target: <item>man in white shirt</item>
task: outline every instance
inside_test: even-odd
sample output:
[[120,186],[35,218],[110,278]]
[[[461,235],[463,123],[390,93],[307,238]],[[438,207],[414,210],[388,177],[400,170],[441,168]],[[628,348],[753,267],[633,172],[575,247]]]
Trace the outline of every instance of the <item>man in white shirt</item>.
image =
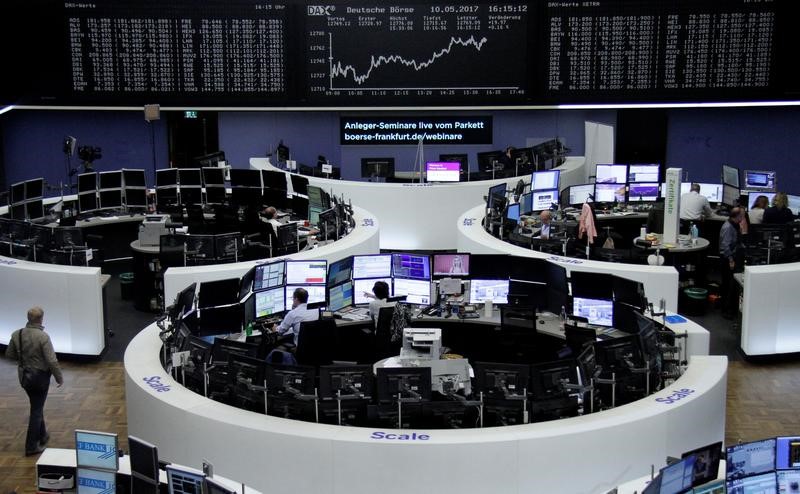
[[268,207],[263,210],[262,214],[266,218],[266,222],[271,224],[275,233],[277,234],[278,227],[282,225],[277,219],[277,212],[276,208],[272,207]]
[[282,321],[279,325],[273,327],[273,331],[277,332],[283,336],[293,336],[293,346],[297,346],[300,324],[304,321],[316,321],[319,317],[319,311],[307,309],[308,291],[302,288],[296,288],[293,293],[293,303],[292,308],[284,317]]
[[700,195],[700,185],[697,183],[692,183],[690,187],[690,191],[682,195],[680,201],[680,220],[697,221],[706,218],[711,217],[713,213],[708,200],[705,196]]
[[541,223],[541,229],[536,237],[546,240],[550,238],[552,214],[550,210],[546,210],[541,212],[539,216]]

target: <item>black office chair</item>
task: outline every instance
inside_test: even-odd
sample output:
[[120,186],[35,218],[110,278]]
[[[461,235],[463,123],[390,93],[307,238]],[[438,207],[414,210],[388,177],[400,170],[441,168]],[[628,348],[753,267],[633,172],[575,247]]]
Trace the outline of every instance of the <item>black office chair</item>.
[[296,223],[289,223],[278,227],[276,234],[276,238],[277,242],[274,246],[275,255],[286,255],[299,252],[299,237]]
[[380,308],[375,329],[373,344],[374,352],[374,360],[380,360],[389,357],[398,355],[402,340],[395,342],[391,342],[391,324],[394,316],[395,306],[389,306]]
[[171,267],[182,267],[186,265],[186,235],[161,235],[159,242],[159,252],[158,257],[162,272]]
[[337,346],[337,333],[335,320],[331,318],[327,318],[314,321],[305,321],[300,324],[297,347],[295,354],[295,358],[300,365],[309,365],[318,366],[331,364],[335,358],[335,353]]

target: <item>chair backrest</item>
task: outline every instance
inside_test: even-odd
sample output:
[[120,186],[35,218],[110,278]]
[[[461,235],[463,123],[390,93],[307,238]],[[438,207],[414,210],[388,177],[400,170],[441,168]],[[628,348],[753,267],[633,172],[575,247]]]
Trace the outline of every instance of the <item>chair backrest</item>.
[[185,265],[185,249],[186,235],[162,235],[159,240],[159,251],[158,258],[162,269],[170,267],[181,267]]
[[284,254],[293,253],[299,251],[297,223],[289,223],[289,224],[279,226],[276,233],[277,237],[277,247],[282,250]]
[[530,331],[531,333],[535,332],[536,326],[536,313],[534,307],[519,307],[515,306],[501,305],[500,309],[501,317],[501,329],[504,331],[510,330],[517,331],[521,330]]
[[327,318],[314,321],[305,321],[301,322],[298,335],[297,348],[295,354],[298,363],[302,365],[330,365],[334,359],[337,343],[337,333],[335,321],[334,319]]
[[376,331],[376,337],[388,341],[390,336],[391,324],[394,312],[394,306],[389,306],[385,307],[381,307],[377,318]]

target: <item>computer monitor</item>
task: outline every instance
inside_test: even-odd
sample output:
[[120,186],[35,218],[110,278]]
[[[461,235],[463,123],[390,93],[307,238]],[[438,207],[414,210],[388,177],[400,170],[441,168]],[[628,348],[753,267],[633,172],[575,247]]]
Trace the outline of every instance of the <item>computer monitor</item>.
[[384,178],[393,177],[395,172],[395,161],[393,157],[388,157],[384,158],[361,158],[361,174],[362,178]]
[[505,399],[521,397],[527,397],[527,391],[529,387],[530,369],[529,365],[505,363],[477,362],[473,365],[475,379],[475,388],[472,392],[483,392],[487,397]]
[[78,193],[87,192],[93,192],[97,190],[97,172],[90,172],[88,173],[83,173],[78,175]]
[[395,278],[393,296],[407,296],[406,302],[409,304],[422,305],[429,305],[432,303],[431,290],[431,282],[427,280],[415,279]]
[[543,400],[563,394],[565,390],[563,383],[568,383],[577,384],[577,368],[574,360],[569,359],[555,361],[536,364],[531,366],[531,389],[534,400]]
[[[700,187],[700,195],[706,197],[708,201],[714,203],[718,203],[722,201],[722,184],[703,183],[699,183]],[[689,192],[691,184],[682,184],[682,193]],[[686,191],[683,191],[683,186],[686,185]]]
[[450,153],[446,154],[439,154],[439,161],[444,162],[458,162],[460,165],[460,169],[463,172],[468,172],[469,168],[468,155],[463,153]]
[[287,176],[285,172],[273,170],[261,170],[263,187],[266,188],[282,191],[288,191]]
[[202,170],[203,185],[207,186],[211,185],[212,186],[225,186],[225,169],[220,167],[203,167]]
[[198,471],[187,467],[179,467],[171,464],[166,466],[168,489],[168,494],[205,494],[203,490],[205,475],[202,471]]
[[142,169],[122,169],[124,187],[146,187],[145,171]]
[[77,494],[94,494],[113,493],[117,492],[116,471],[109,471],[78,467],[76,471],[75,485]]
[[574,206],[579,206],[590,200],[590,196],[594,196],[595,184],[583,184],[579,185],[574,185],[569,188],[569,205]]
[[750,190],[761,190],[774,191],[776,187],[776,171],[767,171],[745,170],[744,173],[745,181],[744,188]]
[[756,200],[759,196],[766,196],[769,205],[772,205],[776,193],[772,192],[751,191],[747,193],[747,201],[746,205],[748,210],[752,209],[753,206]]
[[200,168],[182,168],[178,170],[178,175],[179,183],[181,187],[198,187],[202,186],[202,173]]
[[517,223],[520,221],[521,212],[521,206],[519,203],[515,203],[508,206],[506,212],[505,219],[510,222]]
[[740,198],[740,190],[733,186],[727,184],[723,184],[723,190],[722,203],[731,207],[737,206]]
[[558,191],[556,188],[551,190],[539,191],[532,191],[532,202],[531,211],[538,211],[549,210],[554,204],[558,204],[559,200]]
[[328,286],[334,286],[350,280],[352,278],[353,264],[353,257],[348,257],[329,264],[328,268],[327,281]]
[[392,254],[378,254],[376,255],[358,255],[353,257],[353,279],[378,278],[387,278],[391,276],[392,262]]
[[329,288],[327,309],[330,311],[335,312],[347,307],[353,305],[354,286],[352,281],[347,281]]
[[432,392],[431,381],[431,367],[398,367],[393,368],[376,368],[377,397],[379,402],[388,403],[397,401],[399,395],[400,399],[411,398],[421,401],[430,401]]
[[623,164],[596,164],[595,183],[599,184],[602,183],[607,184],[611,183],[618,184],[624,184],[627,182],[628,170],[628,166]]
[[273,288],[284,285],[285,267],[285,261],[282,260],[266,264],[262,264],[255,267],[255,272],[253,284],[253,291],[258,291]]
[[316,383],[316,368],[311,366],[297,365],[267,364],[266,369],[266,374],[267,386],[271,393],[279,394],[283,394],[287,393],[292,394],[300,393],[313,396]]
[[299,288],[305,289],[308,293],[308,297],[307,304],[323,303],[326,302],[326,285],[287,285],[285,288],[286,297],[285,304],[285,310],[292,310],[294,291]]
[[217,480],[210,478],[206,478],[206,494],[237,494],[237,490],[228,487]]
[[617,276],[614,276],[612,284],[613,292],[613,297],[615,301],[624,303],[643,310],[645,307],[645,297],[644,286],[641,282]]
[[177,187],[162,187],[156,189],[156,201],[160,207],[162,205],[172,205],[177,204],[178,200],[178,191]]
[[25,213],[28,220],[32,221],[40,219],[45,216],[42,198],[34,200],[31,200],[25,203]]
[[800,470],[780,470],[776,472],[777,476],[777,492],[781,494],[786,493],[795,493],[800,491]]
[[392,253],[392,276],[395,277],[416,279],[423,280],[430,280],[431,276],[430,265],[430,256],[423,254],[397,253]]
[[660,165],[656,164],[629,164],[628,169],[627,182],[632,183],[656,183],[660,182]]
[[125,205],[130,208],[145,208],[148,206],[147,195],[147,191],[145,188],[137,189],[131,188],[127,188],[124,193],[125,195]]
[[25,200],[29,200],[36,199],[43,197],[44,181],[41,177],[37,179],[29,180],[25,182]]
[[695,456],[694,471],[693,473],[692,486],[699,486],[717,479],[720,460],[722,452],[722,442],[716,442],[711,444],[683,453],[682,458],[690,456]]
[[579,297],[593,299],[606,299],[611,300],[613,297],[613,284],[614,276],[606,273],[573,270],[570,275],[570,280],[571,294],[575,297]]
[[660,473],[661,480],[659,494],[680,494],[685,492],[693,486],[693,476],[696,458],[694,455],[689,455],[676,462],[669,465],[663,468]]
[[626,197],[626,187],[624,183],[596,183],[594,192],[595,202],[600,203],[624,202]]
[[202,204],[202,190],[200,186],[184,186],[182,185],[180,189],[180,197],[181,203],[185,205]]
[[260,291],[255,293],[255,316],[257,319],[269,317],[284,312],[286,306],[285,291],[281,285],[280,287]]
[[21,183],[11,184],[10,190],[9,203],[16,203],[24,201],[25,197],[25,182],[19,182]]
[[122,171],[106,171],[104,172],[99,172],[98,176],[99,178],[99,190],[110,189],[117,189],[122,188]]
[[434,276],[468,276],[470,272],[470,254],[435,254],[433,257],[433,272]]
[[519,198],[520,210],[521,214],[527,214],[533,211],[533,192],[528,192],[523,194]]
[[595,362],[602,370],[605,375],[609,375],[614,372],[620,369],[627,369],[630,362],[637,366],[644,366],[638,339],[634,334],[628,336],[618,337],[594,342]]
[[785,469],[800,469],[800,436],[779,436],[776,440],[776,469],[782,470]]
[[537,191],[555,189],[559,189],[559,184],[560,170],[551,170],[547,171],[538,171],[532,173],[531,186],[531,191]]
[[776,438],[770,438],[757,441],[733,445],[727,448],[726,453],[726,477],[728,480],[751,476],[774,470],[776,463]]
[[132,475],[138,476],[142,478],[158,481],[159,477],[158,458],[158,451],[156,446],[139,438],[128,435],[129,448],[130,466]]
[[501,170],[503,165],[501,165],[504,154],[503,151],[497,150],[496,151],[482,152],[477,153],[478,169],[483,172],[492,172],[495,168],[495,163]]
[[240,278],[225,279],[201,282],[199,285],[198,298],[198,308],[208,308],[237,303],[239,299]]
[[426,182],[456,182],[460,181],[461,165],[458,161],[454,162],[439,161],[435,162],[426,162]]
[[487,208],[492,210],[505,205],[505,202],[507,190],[507,186],[504,182],[490,187],[487,197]]
[[738,168],[727,165],[722,165],[722,183],[736,188],[740,188],[739,172]]
[[787,194],[788,203],[788,207],[792,212],[795,216],[800,215],[800,196]]
[[327,275],[327,260],[319,260],[297,261],[290,260],[286,262],[286,283],[294,285],[319,284],[325,284]]
[[390,292],[389,296],[392,297],[392,279],[388,277],[383,278],[363,279],[355,279],[353,283],[353,303],[357,305],[367,304],[374,299],[366,296],[363,293],[373,293],[373,287],[376,281],[382,281],[387,283]]
[[659,182],[653,182],[651,183],[633,183],[629,184],[628,195],[628,202],[650,202],[657,201],[659,197]]
[[325,399],[335,399],[340,396],[350,398],[370,399],[373,395],[374,372],[372,365],[324,365],[320,367],[320,398]]
[[115,472],[119,469],[118,454],[118,439],[117,434],[84,430],[75,430],[76,458],[78,467],[112,471]]
[[508,303],[509,279],[497,279],[493,280],[483,279],[472,279],[470,282],[470,303],[484,303],[489,299],[495,304],[504,304]]
[[[749,477],[732,479],[726,481],[726,492],[730,494],[746,494],[777,493],[777,477],[776,472],[769,472]],[[793,491],[784,491],[788,493]]]
[[573,297],[572,315],[587,318],[590,324],[610,327],[613,326],[613,316],[614,312],[612,299],[596,299],[577,297]]
[[122,197],[122,189],[117,189],[113,190],[99,190],[99,209],[116,209],[121,208],[123,204]]
[[229,170],[230,176],[230,183],[232,187],[243,187],[262,188],[262,176],[260,170],[233,168]]
[[511,161],[513,166],[528,167],[532,166],[535,162],[534,149],[530,147],[524,148],[514,148],[511,152]]

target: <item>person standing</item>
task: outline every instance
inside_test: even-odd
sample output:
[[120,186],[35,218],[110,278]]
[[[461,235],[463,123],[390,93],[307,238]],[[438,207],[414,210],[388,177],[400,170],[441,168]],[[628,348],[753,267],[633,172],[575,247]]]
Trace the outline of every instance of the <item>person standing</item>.
[[719,242],[720,262],[722,306],[722,315],[727,318],[733,318],[738,310],[738,293],[733,275],[742,269],[743,252],[741,242],[741,226],[743,218],[742,208],[736,207],[731,210],[728,220],[723,223],[720,232]]
[[49,439],[44,419],[44,407],[49,388],[51,376],[55,377],[58,387],[63,386],[63,376],[56,357],[49,335],[45,332],[42,324],[44,313],[43,309],[37,306],[27,310],[27,323],[25,327],[15,331],[11,336],[6,352],[6,356],[19,362],[18,369],[20,382],[29,397],[30,405],[30,412],[25,449],[26,456],[37,454],[42,452]]
[[791,223],[794,219],[794,215],[788,207],[788,198],[786,193],[782,192],[777,192],[773,200],[773,206],[766,209],[763,215],[762,224],[784,224]]

